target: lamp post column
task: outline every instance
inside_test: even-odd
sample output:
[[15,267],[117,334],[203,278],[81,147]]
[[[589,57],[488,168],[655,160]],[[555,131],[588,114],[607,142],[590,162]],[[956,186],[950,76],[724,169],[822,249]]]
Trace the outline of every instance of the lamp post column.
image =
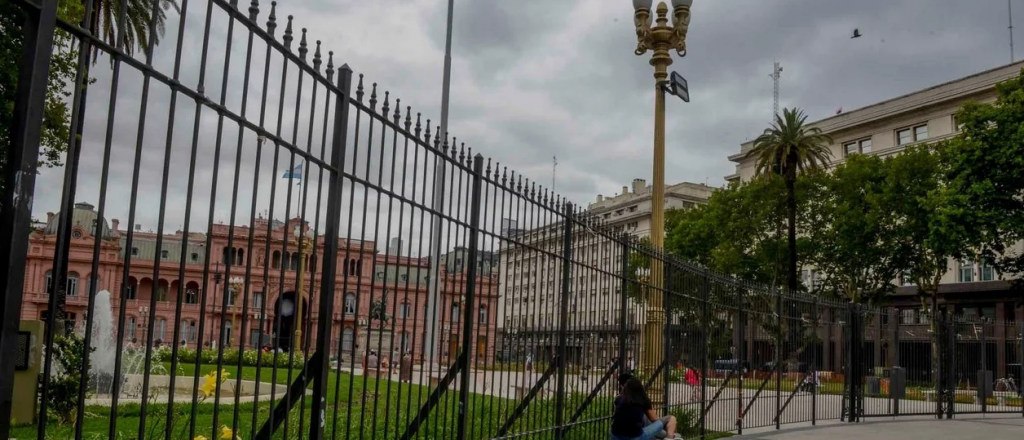
[[299,260],[299,265],[297,277],[296,299],[295,340],[295,345],[300,351],[302,348],[302,318],[304,290],[304,277],[306,266],[306,252],[311,245],[311,241],[309,237],[303,237],[298,240]]
[[[650,233],[652,245],[656,250],[663,250],[665,227],[664,217],[665,197],[665,98],[664,85],[668,79],[668,68],[673,62],[668,50],[675,49],[680,56],[685,56],[686,48],[685,41],[689,23],[692,0],[672,0],[672,25],[669,25],[669,7],[663,2],[659,3],[656,10],[657,17],[652,27],[651,0],[633,0],[637,42],[636,55],[640,56],[653,51],[649,64],[654,67],[655,89],[654,136],[652,208]],[[642,329],[643,345],[640,355],[641,370],[645,376],[653,375],[663,360],[663,330],[666,320],[663,306],[664,290],[664,269],[662,260],[658,255],[651,259],[646,302],[646,322]],[[648,393],[655,406],[665,405],[663,389],[665,385],[661,377],[655,377]]]

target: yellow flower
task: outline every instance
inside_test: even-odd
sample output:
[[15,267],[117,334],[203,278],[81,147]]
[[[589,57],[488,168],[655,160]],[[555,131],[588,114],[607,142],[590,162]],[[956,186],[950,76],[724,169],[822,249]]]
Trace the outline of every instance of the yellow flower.
[[239,436],[235,436],[230,428],[225,425],[221,425],[221,434],[220,439],[227,440],[241,440]]
[[192,440],[208,440],[205,436],[199,435]]
[[209,397],[213,395],[216,391],[217,387],[216,377],[208,374],[203,379],[200,385],[199,389],[202,393],[204,397]]

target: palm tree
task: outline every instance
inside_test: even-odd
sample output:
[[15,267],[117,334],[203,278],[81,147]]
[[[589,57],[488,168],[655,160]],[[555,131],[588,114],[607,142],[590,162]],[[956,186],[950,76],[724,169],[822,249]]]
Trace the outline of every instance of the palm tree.
[[[156,45],[165,31],[166,11],[172,9],[180,13],[179,6],[175,0],[92,0],[93,13],[92,18],[92,29],[107,43],[116,47],[118,30],[124,28],[124,44],[123,49],[128,55],[132,55],[137,46],[144,54],[148,50],[151,20],[156,33],[153,40]],[[126,23],[120,23],[121,5],[122,1],[126,4],[125,17]]]
[[796,210],[795,183],[798,175],[828,167],[831,160],[831,153],[829,146],[833,140],[827,135],[823,134],[820,128],[805,126],[807,117],[800,109],[793,109],[783,109],[782,115],[776,115],[774,123],[755,140],[751,154],[757,157],[756,168],[757,175],[764,176],[781,175],[785,182],[787,191],[786,203],[788,230],[788,286],[791,291],[798,289],[796,235]]

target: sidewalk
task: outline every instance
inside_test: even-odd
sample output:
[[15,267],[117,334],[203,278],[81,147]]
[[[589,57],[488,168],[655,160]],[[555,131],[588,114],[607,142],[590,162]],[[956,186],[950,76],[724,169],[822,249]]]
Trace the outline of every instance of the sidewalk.
[[933,418],[908,418],[904,419],[871,421],[857,424],[837,424],[814,427],[802,427],[769,431],[742,435],[733,439],[780,440],[818,440],[822,439],[837,440],[930,440],[942,439],[973,440],[1019,439],[1024,435],[1024,419],[1019,415],[1000,414],[983,417],[972,415],[959,416],[952,420],[937,420]]

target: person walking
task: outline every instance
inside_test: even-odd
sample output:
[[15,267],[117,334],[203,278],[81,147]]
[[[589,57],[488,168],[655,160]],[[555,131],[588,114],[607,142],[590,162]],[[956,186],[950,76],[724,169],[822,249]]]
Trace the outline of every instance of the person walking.
[[687,367],[683,367],[686,368],[685,373],[685,379],[687,386],[691,389],[690,397],[690,401],[697,401],[698,391],[700,387],[700,380],[699,373],[695,369]]

